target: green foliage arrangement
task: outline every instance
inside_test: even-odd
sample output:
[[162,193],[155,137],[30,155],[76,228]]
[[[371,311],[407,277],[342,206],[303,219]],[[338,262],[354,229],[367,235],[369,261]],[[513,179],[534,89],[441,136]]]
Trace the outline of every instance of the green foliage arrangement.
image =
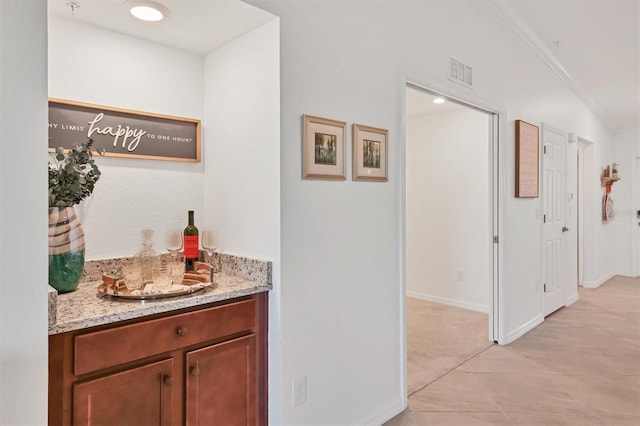
[[[101,174],[90,150],[95,140],[89,139],[86,143],[82,143],[66,153],[62,147],[56,148],[55,152],[50,154],[54,163],[49,162],[48,166],[49,184],[49,207],[69,207],[79,203],[93,192],[95,185]],[[97,152],[103,157],[104,150]]]

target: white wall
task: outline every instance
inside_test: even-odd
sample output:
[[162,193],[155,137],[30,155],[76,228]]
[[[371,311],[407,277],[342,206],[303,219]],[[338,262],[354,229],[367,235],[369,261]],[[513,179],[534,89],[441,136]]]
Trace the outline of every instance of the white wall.
[[640,185],[640,170],[638,170],[638,156],[640,152],[640,135],[637,129],[616,133],[611,161],[619,164],[618,172],[621,179],[612,186],[611,196],[614,201],[614,216],[608,224],[613,233],[611,246],[616,247],[614,259],[614,271],[617,275],[630,276],[638,276],[637,268],[638,248],[637,240],[639,227],[636,212],[640,207],[640,200],[638,200],[638,189]]
[[46,143],[47,139],[46,30],[46,1],[1,0],[0,5],[0,130],[0,252],[0,425],[44,425],[47,421],[47,245],[46,239],[47,225]]
[[[199,119],[203,118],[203,57],[67,19],[50,16],[49,24],[49,96],[59,98],[121,108]],[[142,239],[141,232],[146,227],[154,229],[154,246],[157,252],[165,252],[163,238],[167,230],[185,228],[187,221],[187,210],[195,210],[196,227],[203,223],[203,163],[188,163],[108,157],[98,158],[97,162],[102,173],[92,196],[76,207],[81,218],[85,234],[87,260],[132,256],[141,248]],[[203,124],[202,146],[208,143],[207,130]]]
[[[484,2],[393,2],[327,1],[249,0],[253,4],[281,17],[281,90],[282,308],[283,424],[378,424],[400,410],[405,402],[402,363],[402,297],[404,293],[401,261],[403,185],[404,93],[406,77],[428,87],[430,82],[458,92],[465,90],[446,80],[447,60],[452,56],[474,67],[475,88],[466,94],[502,106],[506,113],[501,150],[506,199],[502,222],[506,228],[503,241],[505,271],[501,295],[504,301],[503,338],[514,339],[541,319],[540,252],[540,200],[513,199],[514,141],[513,119],[522,119],[537,124],[545,122],[603,144],[610,143],[612,135]],[[301,179],[301,114],[310,114],[389,129],[389,183],[305,181]],[[308,376],[307,404],[290,408],[290,386],[293,377]]]
[[208,55],[205,60],[204,91],[204,104],[208,141],[204,158],[205,177],[204,188],[204,208],[206,212],[201,230],[210,229],[214,231],[220,252],[273,261],[273,289],[270,294],[269,361],[269,416],[271,424],[280,424],[280,281],[280,146],[279,25],[277,19]]
[[[407,118],[406,134],[406,288],[409,296],[487,313],[492,290],[490,278],[490,210],[491,188],[489,177],[489,115],[467,108],[461,108],[451,111]],[[458,279],[458,271],[463,273],[462,281]]]

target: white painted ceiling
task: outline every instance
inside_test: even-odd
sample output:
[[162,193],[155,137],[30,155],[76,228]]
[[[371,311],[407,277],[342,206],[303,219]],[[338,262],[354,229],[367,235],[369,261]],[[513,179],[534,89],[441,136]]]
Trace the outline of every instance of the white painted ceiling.
[[48,0],[49,14],[70,19],[174,47],[184,51],[200,54],[207,54],[240,36],[274,19],[274,15],[250,5],[237,0],[155,0],[169,9],[170,13],[167,18],[159,22],[145,22],[135,19],[130,15],[126,0],[74,0],[79,5],[73,14],[67,0]]
[[450,101],[448,101],[443,104],[436,104],[432,101],[437,97],[428,92],[410,87],[408,87],[406,91],[406,114],[408,118],[434,114],[451,111],[456,109],[465,108],[461,105]]
[[486,0],[540,56],[591,109],[601,119],[614,131],[640,127],[640,0],[635,0]]
[[[601,119],[614,131],[640,127],[640,0],[485,0],[529,45],[590,108]],[[170,9],[170,17],[161,23],[145,23],[131,18],[123,0],[75,0],[80,4],[73,17],[67,0],[49,0],[49,14],[72,19],[200,54],[206,54],[236,38],[274,19],[273,15],[238,0],[156,0]]]

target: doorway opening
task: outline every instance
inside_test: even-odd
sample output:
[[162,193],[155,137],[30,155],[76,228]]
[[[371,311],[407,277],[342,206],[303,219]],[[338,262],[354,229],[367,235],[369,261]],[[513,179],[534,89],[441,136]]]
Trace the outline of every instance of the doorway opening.
[[405,233],[404,238],[407,338],[407,388],[410,395],[491,345],[498,336],[497,306],[498,264],[498,113],[408,82],[406,89],[405,156]]

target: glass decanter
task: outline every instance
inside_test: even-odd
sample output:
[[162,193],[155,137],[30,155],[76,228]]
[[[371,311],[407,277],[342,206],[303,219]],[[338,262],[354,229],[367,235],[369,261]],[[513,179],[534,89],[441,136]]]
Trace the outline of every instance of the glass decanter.
[[152,268],[160,266],[160,258],[153,248],[153,231],[150,229],[146,229],[142,231],[143,239],[143,248],[135,255],[142,271],[142,278],[144,284],[153,282]]

